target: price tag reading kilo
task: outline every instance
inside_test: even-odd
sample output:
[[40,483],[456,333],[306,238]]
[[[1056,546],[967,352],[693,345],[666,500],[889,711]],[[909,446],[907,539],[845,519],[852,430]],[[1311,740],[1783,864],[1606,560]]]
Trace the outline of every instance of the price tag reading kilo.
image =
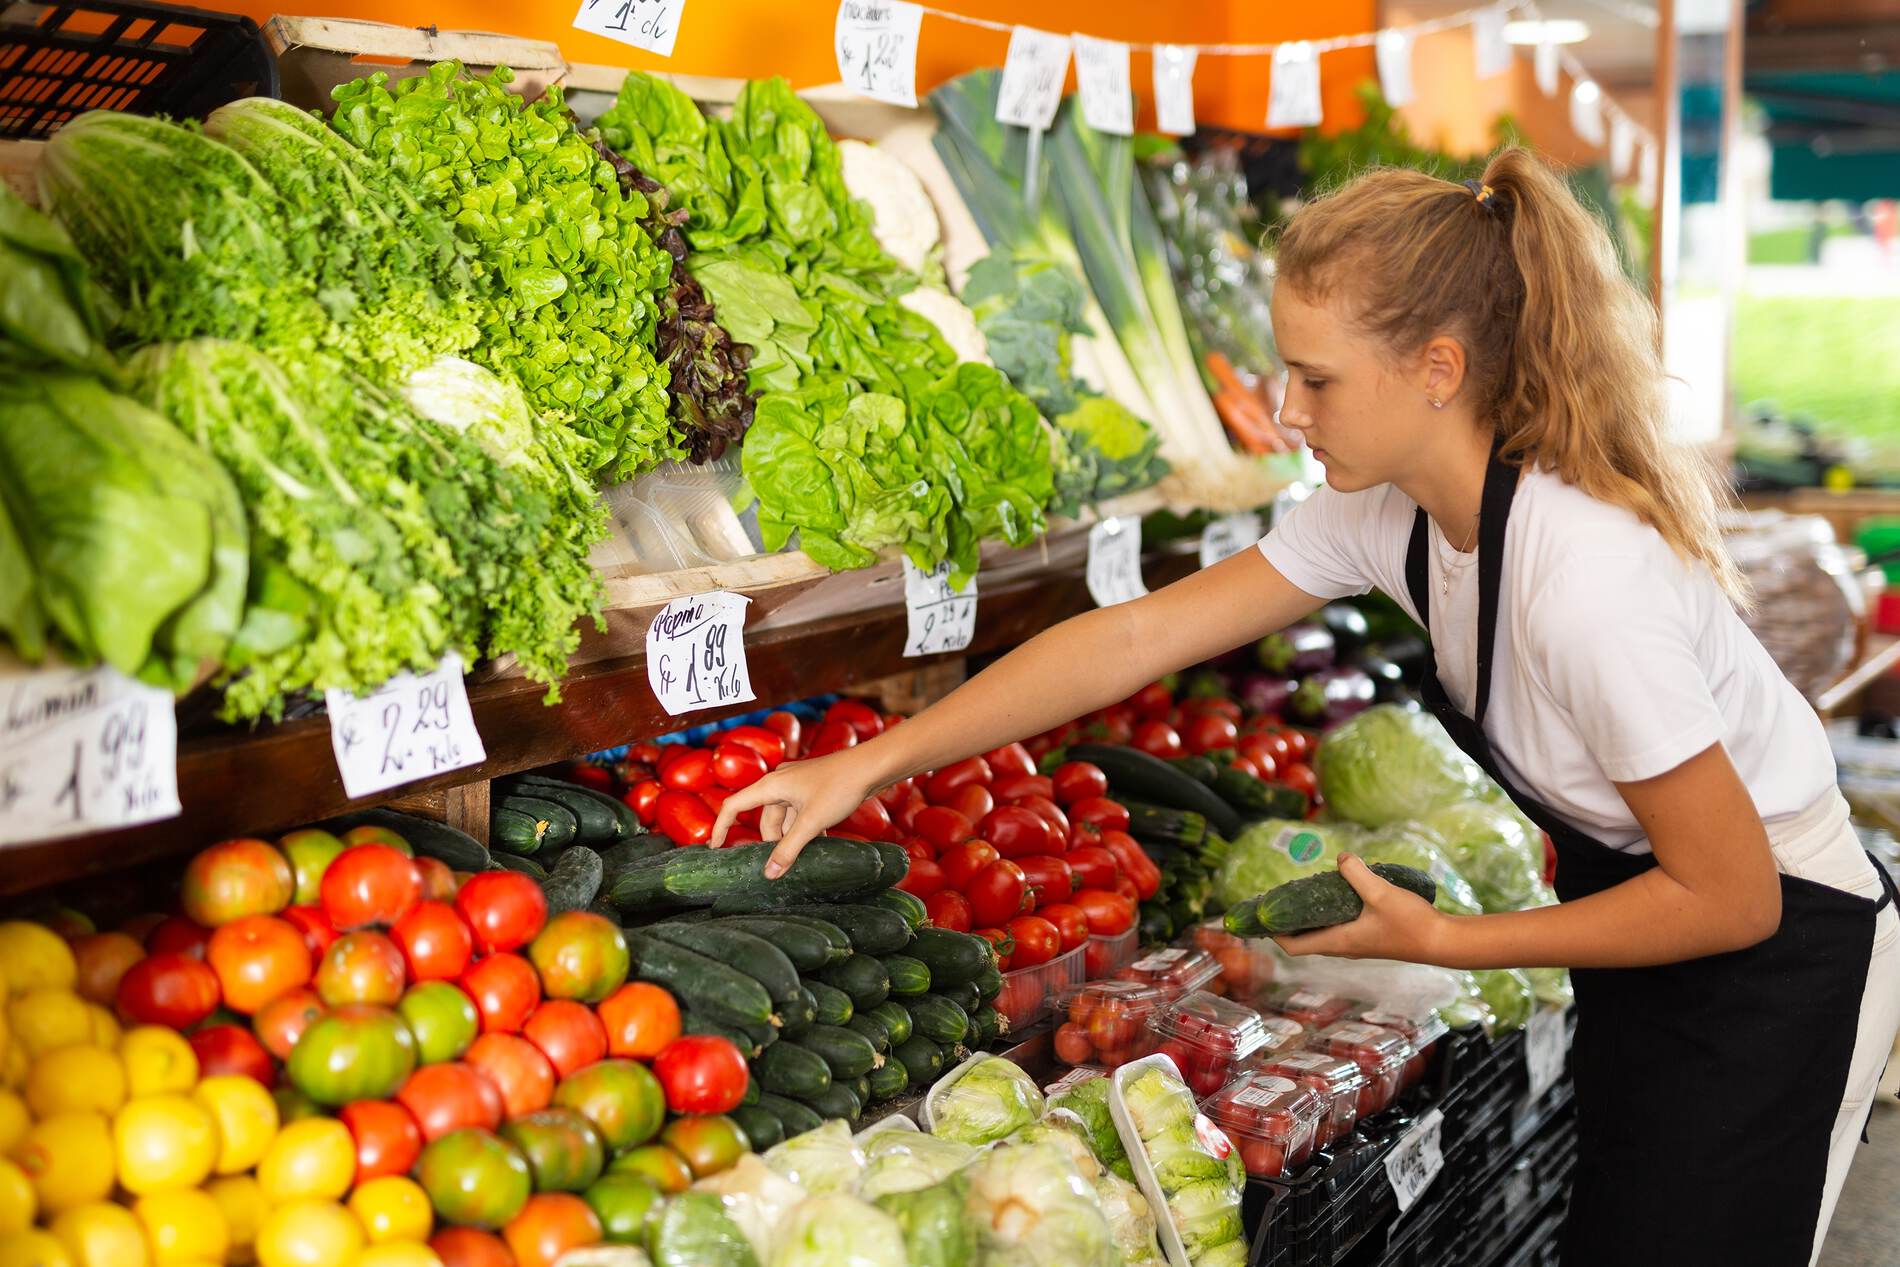
[[573,20],[573,27],[664,56],[671,56],[677,39],[686,0],[583,0]]
[[977,601],[977,583],[973,575],[961,592],[952,588],[949,579],[950,568],[948,562],[941,562],[928,572],[921,571],[907,557],[903,561],[908,634],[904,653],[905,657],[920,657],[962,650],[973,640]]
[[1441,1135],[1443,1114],[1434,1108],[1414,1125],[1387,1156],[1385,1167],[1401,1213],[1407,1211],[1429,1187],[1443,1166]]
[[431,776],[481,763],[487,757],[468,702],[460,657],[451,653],[433,670],[421,676],[402,672],[364,698],[334,687],[326,692],[334,756],[347,796],[357,798]]
[[1531,1018],[1526,1030],[1525,1056],[1529,1081],[1529,1097],[1533,1102],[1541,1098],[1561,1077],[1564,1069],[1567,1043],[1565,1016],[1563,1011],[1543,1008]]
[[0,679],[0,844],[55,838],[170,818],[180,813],[176,773],[176,724],[171,694],[103,666],[87,669],[47,668]]
[[847,87],[870,98],[912,108],[916,107],[915,70],[922,9],[907,0],[840,0],[834,31],[834,47],[841,80]]
[[1141,576],[1141,522],[1138,516],[1108,518],[1090,529],[1086,578],[1090,595],[1099,607],[1105,607],[1145,596],[1148,592]]
[[756,698],[750,684],[743,637],[744,614],[749,598],[732,592],[718,591],[672,601],[655,617],[646,637],[648,681],[658,701],[672,715],[749,701]]

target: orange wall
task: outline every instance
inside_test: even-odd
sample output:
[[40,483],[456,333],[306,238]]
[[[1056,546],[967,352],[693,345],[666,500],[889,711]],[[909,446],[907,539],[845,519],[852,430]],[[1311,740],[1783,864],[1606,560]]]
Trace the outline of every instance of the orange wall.
[[[449,0],[311,0],[309,14],[497,32],[556,42],[569,60],[698,74],[762,77],[781,74],[800,87],[837,81],[832,41],[835,0],[687,0],[674,56],[665,59],[571,27],[578,0]],[[1261,42],[1361,33],[1377,27],[1377,0],[1328,0],[1324,3],[1289,7],[1248,0],[1181,0],[1160,9],[1123,0],[1043,0],[1032,6],[1017,0],[952,0],[939,6],[971,16],[1137,42],[1210,43]],[[1197,116],[1202,122],[1257,131],[1263,128],[1271,59],[1203,56],[1195,74]],[[922,91],[973,67],[1001,65],[1009,37],[926,14],[921,35],[918,73]],[[1375,71],[1370,48],[1330,52],[1321,59],[1327,124],[1349,126],[1360,119],[1352,95],[1352,86]],[[1151,120],[1151,61],[1137,50],[1130,72],[1145,119]],[[279,3],[239,0],[230,6],[261,21],[284,8]]]

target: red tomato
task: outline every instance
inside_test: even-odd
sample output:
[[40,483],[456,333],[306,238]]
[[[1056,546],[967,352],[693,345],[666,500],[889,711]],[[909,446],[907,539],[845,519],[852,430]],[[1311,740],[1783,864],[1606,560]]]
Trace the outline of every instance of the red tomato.
[[660,832],[679,845],[700,845],[709,842],[716,817],[703,799],[694,793],[670,788],[660,793],[655,804],[655,819]]
[[714,785],[713,753],[705,749],[691,748],[663,768],[660,781],[666,788],[681,791],[697,792]]
[[1083,911],[1092,935],[1108,936],[1119,935],[1134,926],[1136,912],[1134,903],[1115,893],[1099,889],[1081,889],[1072,896],[1072,902]]
[[978,925],[999,926],[1024,910],[1028,899],[1027,882],[1022,867],[1007,859],[998,859],[982,869],[965,885],[961,886],[969,900],[973,919]]
[[1015,947],[1013,940],[1005,929],[991,927],[974,929],[974,934],[991,941],[999,972],[1009,972],[1013,966],[1012,955]]
[[1283,731],[1290,755],[1295,761],[1308,762],[1313,748],[1313,737],[1309,732],[1295,728]]
[[220,992],[217,976],[202,960],[180,952],[152,954],[132,965],[122,977],[114,1000],[123,1019],[136,1024],[158,1024],[182,1031],[200,1022],[218,1006]]
[[1035,775],[1037,771],[1035,762],[1022,743],[1011,743],[983,755],[995,778],[1008,775]]
[[685,1035],[668,1044],[652,1061],[652,1069],[665,1092],[667,1107],[678,1114],[722,1114],[738,1106],[743,1098],[749,1077],[746,1062],[736,1046],[721,1036]]
[[270,1054],[280,1060],[286,1060],[305,1029],[325,1012],[325,1008],[313,989],[301,988],[287,992],[268,1002],[252,1016],[252,1030]]
[[542,1002],[528,1017],[519,1031],[547,1057],[559,1077],[564,1078],[579,1069],[607,1056],[607,1034],[601,1021],[587,1005],[572,1000],[556,999]]
[[[459,978],[458,983],[474,1002],[481,1019],[482,1032],[517,1033],[541,998],[540,982],[527,958],[511,953],[495,953],[475,962]],[[485,875],[519,873],[481,873]]]
[[681,1017],[678,1003],[669,991],[652,983],[635,981],[623,985],[597,1005],[597,1014],[605,1030],[609,1055],[648,1061],[681,1033]]
[[1116,746],[1125,746],[1131,743],[1135,724],[1130,717],[1119,714],[1103,714],[1079,730],[1073,738],[1101,742]]
[[397,1092],[395,1100],[413,1116],[424,1142],[433,1141],[452,1131],[465,1128],[495,1129],[502,1121],[503,1099],[494,1082],[480,1069],[458,1060],[418,1067]]
[[1090,935],[1086,917],[1080,908],[1065,900],[1047,905],[1039,905],[1036,914],[1046,920],[1056,928],[1060,941],[1060,951],[1065,952],[1086,942]]
[[756,826],[741,821],[732,825],[727,834],[725,843],[728,848],[744,844],[757,843],[763,840]]
[[532,1196],[502,1229],[502,1235],[517,1267],[553,1267],[568,1251],[600,1242],[603,1229],[598,1216],[582,1197],[566,1192],[544,1192]]
[[555,1082],[554,1068],[535,1045],[516,1034],[486,1033],[476,1039],[463,1056],[464,1061],[486,1073],[502,1095],[505,1117],[513,1117],[547,1107],[551,1100]]
[[1039,911],[1046,905],[1066,901],[1074,886],[1073,875],[1070,865],[1062,858],[1049,855],[1029,855],[1016,860],[1025,876],[1030,898],[1030,909]]
[[875,798],[893,815],[908,799],[909,793],[913,785],[911,779],[903,779],[891,784],[875,793]]
[[1049,777],[1041,775],[1010,775],[997,778],[991,788],[994,797],[1001,803],[1008,803],[1021,798],[1032,796],[1055,797],[1055,785]]
[[1174,705],[1172,693],[1165,683],[1157,682],[1148,685],[1137,691],[1127,702],[1134,712],[1146,719],[1165,717]]
[[663,746],[650,740],[630,745],[627,755],[627,760],[656,768],[665,752]]
[[396,943],[382,933],[362,930],[341,936],[325,954],[315,971],[313,986],[326,1005],[333,1008],[349,1003],[367,1003],[393,1007],[402,995],[407,973],[404,957]]
[[981,820],[995,808],[996,802],[990,789],[980,784],[970,783],[956,789],[947,801],[946,806],[962,814],[973,823]]
[[443,1267],[518,1267],[512,1252],[500,1238],[489,1232],[471,1227],[454,1226],[440,1229],[428,1240],[428,1245],[442,1261]]
[[991,842],[1001,857],[1019,857],[1050,853],[1066,846],[1066,833],[1061,846],[1052,845],[1048,823],[1029,806],[1013,805],[997,809],[979,823],[977,829],[981,837]]
[[772,731],[759,726],[739,725],[721,732],[717,737],[721,745],[734,744],[750,748],[763,759],[768,769],[775,769],[787,758],[786,743],[782,737]]
[[920,861],[934,861],[937,852],[925,841],[913,835],[905,838],[899,843],[913,863]]
[[1068,813],[1073,822],[1089,824],[1101,830],[1127,830],[1130,820],[1129,812],[1121,804],[1103,797],[1089,797],[1071,804]]
[[1302,762],[1296,762],[1284,768],[1280,773],[1279,781],[1305,794],[1309,799],[1317,801],[1319,797],[1318,781],[1312,767]]
[[934,772],[925,780],[924,789],[930,802],[936,805],[945,805],[956,789],[970,783],[978,783],[988,787],[992,781],[992,772],[986,760],[980,756],[963,759]]
[[882,720],[884,724],[884,729],[888,731],[906,719],[903,715],[894,713],[887,713],[882,715]]
[[1272,779],[1285,759],[1284,742],[1276,744],[1266,735],[1256,733],[1242,735],[1238,740],[1236,746],[1238,754],[1251,762],[1263,779]]
[[655,820],[656,802],[665,788],[657,779],[646,779],[636,784],[625,793],[622,800],[633,809],[642,826],[651,827]]
[[714,784],[698,792],[690,794],[695,796],[711,811],[715,822],[727,798],[732,794],[730,790]]
[[1133,746],[1140,750],[1164,759],[1170,759],[1184,755],[1184,747],[1180,736],[1173,726],[1162,720],[1149,720],[1136,727],[1133,737]]
[[922,838],[941,852],[953,849],[969,840],[976,834],[973,821],[959,811],[946,806],[927,805],[917,811],[910,825],[911,832]]
[[453,870],[445,863],[438,859],[420,856],[413,859],[422,883],[422,895],[425,902],[451,902],[458,886]]
[[200,1078],[234,1074],[250,1077],[268,1090],[276,1084],[276,1067],[271,1055],[250,1031],[236,1025],[224,1024],[201,1028],[190,1036],[189,1043],[198,1060]]
[[859,741],[857,733],[848,723],[841,721],[827,721],[820,724],[815,731],[807,750],[808,756],[821,756],[855,746]]
[[470,877],[456,894],[455,908],[471,930],[475,949],[486,955],[513,950],[530,942],[541,930],[547,919],[547,905],[544,893],[531,877],[513,871],[499,870],[480,873]]
[[1075,889],[1113,889],[1119,869],[1113,854],[1103,846],[1089,846],[1068,852],[1064,857],[1072,872]]
[[1129,903],[1138,905],[1140,898],[1138,889],[1130,878],[1118,868],[1115,877],[1113,892],[1127,899]]
[[299,929],[284,919],[263,915],[243,916],[218,928],[209,941],[205,960],[218,978],[223,1002],[230,1010],[249,1016],[280,995],[310,982],[312,957]]
[[421,902],[421,878],[411,858],[387,845],[371,843],[350,847],[337,856],[324,872],[320,888],[320,900],[325,913],[336,928],[345,932],[374,924],[388,926],[398,921]]
[[1041,796],[1032,796],[1016,801],[1016,805],[1030,810],[1037,814],[1050,827],[1050,847],[1048,852],[1060,852],[1066,847],[1070,828],[1070,819],[1053,801]]
[[1059,1027],[1054,1033],[1054,1051],[1060,1061],[1073,1065],[1086,1064],[1093,1060],[1095,1053],[1084,1026],[1069,1022]]
[[928,801],[921,790],[913,785],[906,792],[903,800],[898,806],[890,810],[894,825],[901,830],[914,833],[916,817],[924,810],[930,808]]
[[853,730],[860,741],[875,737],[883,731],[884,723],[882,715],[859,699],[843,698],[830,705],[824,716],[825,723],[842,722]]
[[406,1175],[419,1155],[423,1140],[414,1116],[398,1102],[379,1100],[364,1100],[350,1103],[337,1112],[337,1116],[350,1131],[356,1145],[356,1168],[354,1184],[359,1186],[372,1179],[389,1175]]
[[970,932],[973,925],[969,902],[961,893],[945,889],[924,897],[928,921],[937,927],[960,932]]
[[948,886],[965,892],[976,874],[1001,857],[993,845],[983,839],[971,839],[953,847],[940,855],[938,861]]
[[1155,897],[1161,885],[1161,874],[1158,866],[1143,850],[1133,837],[1122,831],[1104,831],[1101,837],[1101,847],[1107,850],[1114,859],[1123,875],[1131,882],[1142,900]]
[[720,743],[712,755],[712,776],[719,786],[733,790],[745,787],[763,777],[769,770],[767,759],[751,746],[728,741]]
[[391,931],[391,936],[402,952],[413,980],[452,980],[460,976],[469,964],[473,951],[473,937],[468,925],[454,907],[442,902],[424,902],[398,922]]
[[278,917],[298,928],[315,962],[340,935],[319,906],[293,906],[285,909]]
[[935,860],[927,857],[919,858],[913,854],[911,864],[905,876],[896,883],[895,887],[921,898],[927,899],[941,890],[946,882],[942,869]]
[[1054,799],[1064,806],[1072,806],[1091,798],[1102,798],[1107,795],[1108,781],[1104,772],[1097,766],[1089,762],[1070,761],[1056,768],[1051,780]]
[[892,841],[896,835],[888,811],[876,797],[871,797],[862,802],[847,818],[835,826],[869,840]]
[[1247,774],[1255,778],[1261,778],[1259,767],[1252,761],[1244,755],[1237,753],[1226,761],[1229,767]]
[[1031,914],[1018,916],[1009,920],[1005,927],[1015,944],[1012,954],[1012,967],[1021,968],[1048,962],[1061,952],[1060,934],[1054,925],[1040,916]]
[[613,785],[612,776],[606,769],[590,762],[581,761],[568,763],[562,770],[562,777],[574,783],[604,792],[610,791]]
[[171,916],[163,919],[151,929],[144,939],[145,948],[148,954],[184,953],[201,961],[205,956],[212,930],[183,916]]
[[764,728],[779,736],[784,746],[784,759],[789,760],[795,759],[802,754],[802,722],[795,714],[782,710],[777,710],[768,714],[764,720]]
[[1190,753],[1199,754],[1235,747],[1239,731],[1233,721],[1217,713],[1201,711],[1190,716],[1185,723],[1181,739]]
[[[1292,745],[1285,732],[1276,730],[1261,731],[1254,746],[1257,750],[1269,753],[1278,769],[1284,769],[1293,762]],[[1259,757],[1249,750],[1249,757],[1259,763]]]

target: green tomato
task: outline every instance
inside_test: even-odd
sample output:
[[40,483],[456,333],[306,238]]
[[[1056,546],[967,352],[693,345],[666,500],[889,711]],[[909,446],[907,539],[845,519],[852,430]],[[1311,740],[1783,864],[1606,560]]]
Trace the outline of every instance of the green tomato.
[[277,844],[290,863],[294,878],[293,905],[310,905],[319,903],[321,879],[330,864],[347,846],[331,833],[317,829],[302,829],[285,834]]
[[600,1132],[609,1150],[617,1153],[649,1141],[659,1131],[667,1111],[662,1086],[646,1066],[631,1060],[614,1058],[598,1061],[567,1076],[555,1087],[551,1101],[557,1106],[574,1109],[593,1123]]
[[334,1108],[358,1100],[391,1098],[416,1068],[416,1040],[399,1014],[387,1008],[368,1004],[346,1004],[318,1018],[303,1033],[285,1065],[292,1086],[318,1104]]
[[463,1054],[479,1034],[479,1014],[471,998],[459,987],[449,981],[429,981],[412,986],[398,1003],[397,1010],[415,1038],[419,1063],[426,1065],[455,1060]]
[[548,1107],[512,1118],[501,1126],[499,1134],[521,1152],[529,1164],[536,1192],[582,1192],[600,1177],[605,1161],[603,1140],[592,1122],[573,1109]]
[[546,997],[597,1003],[625,983],[629,970],[629,950],[622,930],[606,917],[590,911],[569,911],[553,916],[531,943],[527,952],[540,978]]
[[487,1129],[472,1127],[451,1131],[424,1147],[413,1172],[416,1179],[427,1194],[440,1222],[494,1229],[510,1222],[526,1203],[531,1193],[531,1173],[527,1162],[516,1148]]
[[646,1180],[628,1173],[609,1173],[584,1190],[582,1197],[593,1210],[602,1226],[604,1240],[616,1244],[643,1245],[650,1216],[664,1198],[659,1190]]

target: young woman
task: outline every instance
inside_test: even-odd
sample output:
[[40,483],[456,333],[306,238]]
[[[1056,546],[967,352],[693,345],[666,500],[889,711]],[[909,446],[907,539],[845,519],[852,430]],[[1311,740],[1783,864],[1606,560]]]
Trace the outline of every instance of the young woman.
[[1463,186],[1401,169],[1374,172],[1301,211],[1278,243],[1274,327],[1290,376],[1282,416],[1325,466],[1328,483],[1251,550],[1138,601],[1076,617],[1028,642],[912,721],[860,747],[784,768],[726,801],[715,840],[741,811],[759,806],[778,875],[808,839],[888,782],[1042,730],[1132,694],[1140,685],[1295,622],[1331,599],[1381,588],[1428,628],[1436,658],[1425,683],[1425,705],[1556,843],[1558,905],[1519,913],[1453,918],[1342,859],[1367,908],[1354,923],[1282,942],[1290,952],[1398,958],[1459,968],[1560,964],[1574,968],[1579,1024],[1572,1060],[1579,1108],[1580,1161],[1563,1252],[1568,1267],[1644,1264],[1797,1267],[1815,1256],[1900,1018],[1900,933],[1890,881],[1857,845],[1820,723],[1735,613],[1744,588],[1717,535],[1717,489],[1705,464],[1668,441],[1653,309],[1621,276],[1609,237],[1552,172],[1522,151],[1506,150]]

